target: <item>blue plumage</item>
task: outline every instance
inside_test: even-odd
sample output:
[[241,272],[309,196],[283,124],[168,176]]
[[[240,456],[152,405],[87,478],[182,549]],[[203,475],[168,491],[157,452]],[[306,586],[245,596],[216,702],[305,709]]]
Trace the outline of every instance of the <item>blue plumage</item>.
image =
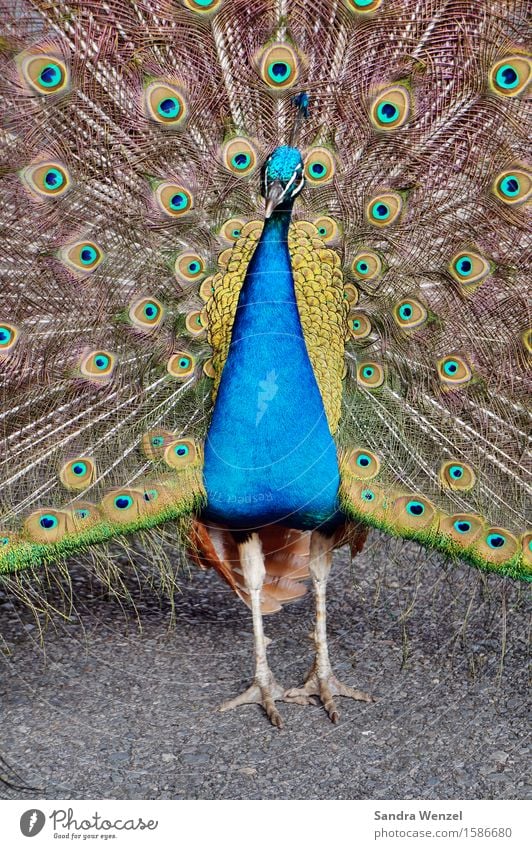
[[[312,528],[339,519],[337,498],[339,475],[336,447],[330,432],[321,396],[307,352],[297,306],[287,238],[292,204],[289,200],[266,221],[263,232],[249,266],[240,295],[228,357],[223,370],[215,407],[205,444],[204,478],[208,501],[205,516],[233,527],[254,527],[276,521],[297,528]],[[286,162],[293,171],[294,161],[289,148],[280,148],[272,170],[280,174]]]

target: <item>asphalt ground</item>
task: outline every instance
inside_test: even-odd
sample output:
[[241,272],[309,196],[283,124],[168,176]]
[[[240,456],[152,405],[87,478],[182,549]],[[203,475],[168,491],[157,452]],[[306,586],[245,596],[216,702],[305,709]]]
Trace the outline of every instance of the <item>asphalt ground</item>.
[[[330,647],[336,672],[349,683],[374,694],[373,705],[339,699],[341,722],[333,726],[322,708],[279,703],[285,727],[280,731],[270,726],[258,705],[220,714],[217,704],[243,690],[253,671],[250,613],[213,572],[184,571],[173,605],[126,576],[134,607],[110,598],[79,564],[71,568],[77,613],[48,627],[42,644],[34,617],[19,601],[0,595],[2,644],[0,738],[2,794],[4,798],[108,799],[347,799],[530,798],[527,666],[530,608],[524,586],[428,555],[417,546],[396,541],[385,546],[379,534],[372,534],[365,551],[352,562],[346,549],[336,553],[328,600]],[[300,684],[311,663],[312,593],[265,620],[271,666],[286,688]]]

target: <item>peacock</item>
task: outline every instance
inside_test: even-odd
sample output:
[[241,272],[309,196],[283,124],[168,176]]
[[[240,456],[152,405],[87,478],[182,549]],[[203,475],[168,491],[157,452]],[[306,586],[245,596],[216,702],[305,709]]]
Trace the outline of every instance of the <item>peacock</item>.
[[[2,235],[0,331],[1,426],[0,565],[3,586],[38,601],[43,582],[84,556],[104,583],[120,580],[108,547],[134,534],[163,578],[167,567],[161,539],[173,538],[174,554],[216,571],[252,611],[256,672],[250,687],[220,708],[261,704],[273,726],[283,725],[275,702],[321,703],[332,721],[338,721],[337,696],[370,702],[372,697],[335,677],[327,648],[326,589],[334,549],[348,543],[356,556],[372,528],[516,580],[531,580],[532,536],[526,513],[530,484],[528,389],[531,352],[528,215],[532,175],[527,161],[527,96],[532,66],[526,47],[526,0],[324,0],[315,4],[299,0],[7,0],[2,13]],[[269,668],[263,618],[305,594],[310,577],[316,601],[315,661],[303,686],[284,689]]]

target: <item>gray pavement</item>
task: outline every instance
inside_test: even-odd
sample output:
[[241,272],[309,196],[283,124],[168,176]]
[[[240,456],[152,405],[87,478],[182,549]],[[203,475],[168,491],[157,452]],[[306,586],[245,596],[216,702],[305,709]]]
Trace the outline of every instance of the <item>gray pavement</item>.
[[[529,621],[525,587],[426,555],[414,544],[383,545],[379,534],[372,534],[367,550],[351,564],[345,549],[336,554],[329,595],[330,646],[336,670],[347,681],[373,693],[378,701],[370,705],[340,699],[341,722],[333,727],[322,708],[280,704],[285,726],[281,732],[271,727],[258,706],[248,706],[231,713],[218,714],[215,706],[247,685],[252,671],[252,644],[249,612],[214,573],[191,572],[182,576],[181,593],[175,599],[175,625],[170,625],[170,605],[132,583],[130,588],[141,617],[140,631],[134,613],[99,591],[80,566],[72,567],[79,617],[48,628],[43,650],[31,614],[18,603],[0,598],[5,651],[1,668],[0,752],[19,777],[39,790],[0,790],[3,797],[196,799],[530,798],[527,735],[527,644]],[[288,687],[300,683],[311,660],[312,599],[310,595],[266,620],[266,632],[272,639],[269,658],[279,680]],[[0,762],[0,773],[16,782],[12,771]]]

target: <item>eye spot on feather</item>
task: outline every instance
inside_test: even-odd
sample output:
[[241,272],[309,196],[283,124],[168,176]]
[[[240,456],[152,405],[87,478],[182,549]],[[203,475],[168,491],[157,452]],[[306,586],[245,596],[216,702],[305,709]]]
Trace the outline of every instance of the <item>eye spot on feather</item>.
[[385,506],[384,495],[379,485],[373,482],[369,486],[366,480],[355,480],[348,488],[349,499],[354,505],[358,511],[365,515],[371,515],[378,514]]
[[208,302],[211,297],[214,293],[215,289],[213,284],[214,278],[213,276],[209,276],[203,280],[199,288],[199,294],[202,299],[205,303]]
[[484,524],[482,517],[471,514],[453,514],[455,515],[442,517],[440,521],[439,530],[441,534],[449,537],[461,546],[466,547],[470,546],[477,539],[484,529]]
[[174,469],[179,470],[185,468],[195,462],[197,455],[196,445],[192,439],[184,438],[170,443],[166,448],[164,454],[164,459],[167,465]]
[[197,253],[188,251],[179,254],[176,258],[174,265],[175,275],[178,281],[187,283],[199,281],[205,275],[205,261]]
[[205,375],[207,377],[214,380],[216,377],[216,371],[211,357],[204,362],[203,367],[203,372]]
[[289,45],[279,42],[270,46],[262,51],[259,57],[259,65],[261,77],[268,87],[276,89],[284,89],[293,85],[297,80],[299,73],[299,61],[296,53]]
[[532,533],[528,532],[523,535],[521,539],[521,546],[522,554],[523,558],[528,565],[532,565]]
[[510,560],[517,552],[519,548],[518,540],[507,530],[499,527],[491,527],[476,542],[475,546],[484,559],[492,563],[499,564]]
[[427,309],[418,301],[412,298],[407,299],[403,299],[394,306],[392,314],[395,321],[398,326],[405,330],[413,330],[418,328],[426,322],[428,315]]
[[372,280],[378,277],[382,271],[382,261],[377,253],[370,251],[361,251],[355,257],[351,265],[351,272],[356,279],[365,280]]
[[517,55],[504,58],[496,62],[491,68],[489,74],[489,80],[491,89],[499,95],[506,97],[515,97],[526,89],[532,74],[532,61],[528,56],[522,55]]
[[403,200],[400,194],[393,192],[387,192],[376,196],[369,201],[366,206],[366,218],[372,224],[378,227],[385,227],[389,226],[397,220],[403,208]]
[[61,481],[65,488],[73,491],[86,489],[96,478],[96,467],[94,461],[88,457],[80,457],[65,463],[60,470],[59,475]]
[[493,192],[500,200],[506,204],[513,205],[519,205],[527,201],[532,193],[532,177],[528,172],[520,168],[517,168],[505,171],[498,175],[493,184]]
[[86,377],[98,380],[104,380],[109,378],[112,374],[115,366],[116,360],[115,356],[107,351],[99,350],[87,354],[82,360],[80,366],[81,374]]
[[364,388],[373,389],[380,387],[384,381],[384,370],[379,364],[372,362],[364,362],[359,365],[357,371],[357,383]]
[[408,529],[417,530],[431,527],[435,523],[437,516],[435,508],[430,501],[420,495],[405,495],[397,498],[391,509],[390,516],[394,525],[400,529]]
[[30,54],[19,56],[19,66],[25,80],[31,88],[43,95],[50,95],[58,93],[67,87],[69,80],[68,70],[64,62],[55,56],[44,54]]
[[243,219],[235,218],[231,218],[224,222],[219,232],[220,237],[225,241],[233,243],[240,237],[242,229],[246,223]]
[[41,509],[31,514],[24,522],[24,532],[32,541],[45,544],[52,544],[61,539],[65,532],[66,528],[66,517],[63,512],[51,509]]
[[350,315],[348,319],[349,330],[352,338],[356,340],[361,340],[366,338],[370,335],[372,328],[371,323],[368,317],[362,313],[357,312]]
[[33,195],[41,199],[54,197],[62,195],[68,190],[71,184],[69,173],[65,166],[57,162],[42,162],[38,164],[29,166],[21,171],[21,178],[24,185],[31,191]]
[[380,461],[377,455],[366,449],[355,449],[348,457],[348,466],[350,474],[356,479],[363,480],[368,480],[378,476],[380,469]]
[[438,361],[437,367],[440,379],[444,384],[451,385],[461,385],[465,384],[471,380],[472,374],[470,367],[461,357],[451,355]]
[[325,184],[329,182],[333,179],[336,169],[334,160],[330,151],[324,147],[317,147],[309,151],[305,159],[304,166],[304,170],[305,176],[311,186],[316,186]]
[[186,6],[193,11],[203,15],[207,15],[215,12],[221,4],[222,0],[184,0]]
[[191,193],[184,187],[180,185],[172,183],[161,183],[156,190],[155,196],[160,209],[168,216],[174,218],[180,217],[189,213],[193,206],[193,198]]
[[162,459],[166,446],[170,444],[175,439],[175,435],[172,431],[157,429],[143,433],[141,444],[141,451],[149,460],[154,461]]
[[0,324],[0,357],[13,349],[19,338],[19,331],[14,325],[2,321]]
[[244,176],[253,173],[256,166],[257,160],[256,152],[252,144],[246,139],[242,137],[236,137],[226,143],[223,149],[222,160],[226,169],[238,176]]
[[112,521],[121,524],[125,524],[133,522],[143,515],[146,515],[146,503],[144,499],[144,491],[133,487],[125,487],[122,489],[116,489],[106,494],[102,500],[101,507],[106,517]]
[[173,127],[179,127],[183,125],[187,116],[187,106],[185,97],[182,91],[172,84],[161,81],[153,81],[146,89],[144,93],[144,110],[147,117],[161,124]]
[[471,251],[461,251],[453,257],[449,265],[449,271],[453,278],[461,285],[466,288],[483,281],[491,272],[491,267],[489,262],[478,253]]
[[160,302],[153,298],[142,298],[131,305],[129,309],[129,319],[134,326],[142,330],[151,331],[160,325],[164,314],[163,308]]
[[78,273],[87,274],[93,273],[101,263],[104,257],[103,251],[95,242],[89,241],[79,241],[61,248],[59,256],[62,262],[71,270]]
[[314,220],[314,224],[317,228],[319,237],[326,243],[334,242],[339,237],[339,227],[337,222],[329,216],[322,216]]
[[457,491],[468,491],[475,485],[476,479],[475,473],[471,466],[461,461],[451,460],[443,463],[440,468],[439,473],[439,477],[441,484],[445,489],[449,489]]
[[168,361],[167,366],[167,371],[171,376],[180,380],[184,380],[190,377],[194,372],[196,361],[194,357],[187,352],[182,351],[173,354]]
[[207,326],[206,318],[203,311],[194,310],[188,313],[185,319],[185,325],[188,332],[193,336],[197,337],[205,334]]
[[380,7],[383,0],[348,0],[348,4],[351,9],[356,12],[362,14],[369,14],[374,12]]
[[352,284],[346,284],[344,287],[344,298],[347,300],[350,307],[356,306],[358,302],[359,298],[359,293],[357,288]]
[[370,117],[373,124],[377,129],[388,132],[395,130],[404,125],[410,116],[411,108],[411,98],[408,89],[403,86],[397,85],[388,87],[377,96],[371,106],[370,113]]

